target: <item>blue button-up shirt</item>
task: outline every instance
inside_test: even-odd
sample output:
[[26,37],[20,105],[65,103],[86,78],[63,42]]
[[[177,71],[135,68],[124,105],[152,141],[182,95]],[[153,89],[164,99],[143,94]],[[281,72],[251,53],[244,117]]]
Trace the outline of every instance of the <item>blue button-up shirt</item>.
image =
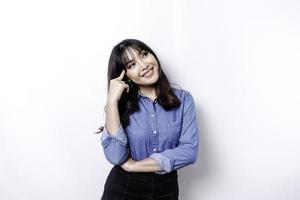
[[159,105],[156,99],[154,101],[140,93],[138,94],[140,111],[135,112],[130,115],[130,124],[123,129],[122,124],[117,131],[111,135],[108,132],[105,126],[101,138],[104,153],[108,161],[114,165],[120,165],[127,160],[130,155],[133,160],[138,161],[150,157],[156,160],[162,171],[154,173],[159,174],[164,174],[178,169],[195,162],[198,155],[199,133],[196,116],[194,100],[190,92],[182,89],[172,88],[175,95],[181,100],[181,105],[177,108],[172,109],[168,111],[164,110],[162,106]]

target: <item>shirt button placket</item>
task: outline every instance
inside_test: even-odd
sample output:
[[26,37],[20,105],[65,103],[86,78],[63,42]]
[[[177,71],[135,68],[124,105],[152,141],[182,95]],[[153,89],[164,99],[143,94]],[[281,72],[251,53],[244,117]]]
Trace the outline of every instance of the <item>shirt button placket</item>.
[[[152,143],[153,147],[153,149],[152,147],[153,152],[157,152],[157,147],[158,143],[157,132],[156,130],[151,131],[153,132],[153,138],[152,136],[153,141]],[[153,120],[151,120],[154,125],[153,127],[157,127],[156,122],[155,115],[156,114],[152,113],[150,115],[152,119]]]

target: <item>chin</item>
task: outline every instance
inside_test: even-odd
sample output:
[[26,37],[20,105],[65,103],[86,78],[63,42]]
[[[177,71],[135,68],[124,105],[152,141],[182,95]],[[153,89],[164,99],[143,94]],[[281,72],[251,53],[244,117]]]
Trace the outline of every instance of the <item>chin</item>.
[[153,75],[151,78],[147,79],[143,78],[142,82],[147,83],[151,83],[152,84],[156,83],[159,77],[157,76],[159,75]]
[[145,86],[149,86],[154,85],[157,81],[159,79],[154,79],[156,80],[142,81],[139,83],[138,84],[138,85]]

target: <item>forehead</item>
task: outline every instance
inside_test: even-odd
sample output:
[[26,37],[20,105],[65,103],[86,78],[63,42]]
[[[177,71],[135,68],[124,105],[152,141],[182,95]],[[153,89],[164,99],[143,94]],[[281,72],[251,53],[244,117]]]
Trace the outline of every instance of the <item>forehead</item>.
[[135,57],[138,57],[142,50],[142,49],[135,48],[131,47],[127,47],[129,48],[126,48],[123,54],[124,54],[126,62],[127,61],[133,60]]

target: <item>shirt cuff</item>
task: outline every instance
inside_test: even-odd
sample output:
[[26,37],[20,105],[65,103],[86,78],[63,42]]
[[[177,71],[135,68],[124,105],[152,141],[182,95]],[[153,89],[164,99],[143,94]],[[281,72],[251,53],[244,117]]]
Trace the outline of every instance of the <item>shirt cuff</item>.
[[[116,132],[111,135],[108,132],[108,131],[104,125],[104,128],[102,134],[101,139],[103,146],[107,146],[105,144],[111,139],[115,139],[119,141],[122,145],[126,146],[127,142],[127,137],[121,124],[120,126]],[[109,140],[106,139],[109,138]]]
[[157,161],[158,164],[163,171],[161,172],[156,172],[154,173],[160,174],[164,174],[172,171],[173,166],[172,166],[170,158],[169,158],[165,156],[160,153],[153,153],[150,157]]

